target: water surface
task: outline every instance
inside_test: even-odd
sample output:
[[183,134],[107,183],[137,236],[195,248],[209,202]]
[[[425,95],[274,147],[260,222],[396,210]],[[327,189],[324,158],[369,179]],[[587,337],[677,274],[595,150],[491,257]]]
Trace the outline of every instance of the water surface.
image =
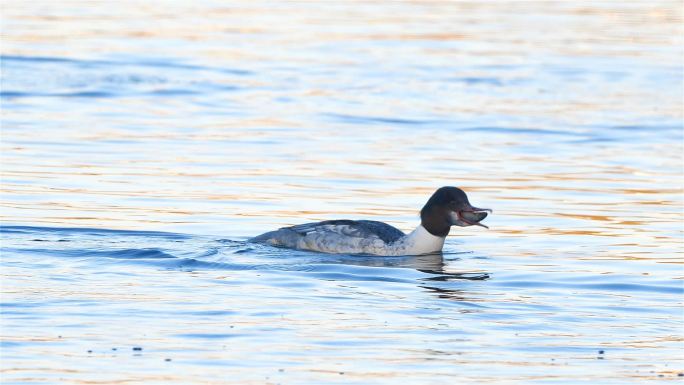
[[[196,4],[122,2],[116,8],[77,1],[5,3],[2,14],[1,100],[2,106],[2,222],[1,377],[3,383],[398,383],[624,383],[681,379],[684,371],[683,261],[682,10],[679,2],[474,2],[232,3],[207,1]],[[477,206],[494,208],[486,229],[453,229],[442,256],[384,258],[299,252],[248,244],[246,238],[281,226],[334,218],[382,220],[409,232],[417,223],[417,212],[435,188],[444,185],[461,186]]]

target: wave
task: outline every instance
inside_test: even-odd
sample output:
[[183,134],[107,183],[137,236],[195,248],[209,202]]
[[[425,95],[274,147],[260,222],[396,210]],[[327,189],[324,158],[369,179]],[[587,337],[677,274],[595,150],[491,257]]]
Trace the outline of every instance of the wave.
[[283,249],[257,244],[251,244],[243,240],[166,232],[79,228],[14,226],[0,226],[3,256],[9,256],[11,260],[22,260],[28,257],[41,257],[41,262],[48,258],[84,261],[94,265],[113,264],[141,265],[158,269],[190,271],[209,270],[234,271],[256,271],[279,275],[299,276],[303,275],[325,281],[343,281],[354,282],[367,281],[418,284],[447,296],[451,295],[448,284],[454,281],[491,281],[492,288],[521,289],[537,288],[554,291],[609,292],[619,293],[642,292],[670,294],[684,294],[684,289],[678,281],[630,282],[628,276],[613,276],[610,281],[592,274],[587,274],[572,282],[546,274],[534,274],[523,279],[518,275],[483,272],[455,272],[442,255],[399,257],[386,257],[351,255],[338,255]]

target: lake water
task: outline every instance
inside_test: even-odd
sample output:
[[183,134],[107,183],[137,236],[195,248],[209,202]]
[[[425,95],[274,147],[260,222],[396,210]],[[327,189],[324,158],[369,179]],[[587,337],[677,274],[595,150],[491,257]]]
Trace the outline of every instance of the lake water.
[[[120,2],[113,4],[71,1],[5,1],[2,10],[2,219],[1,378],[3,384],[282,384],[631,383],[670,380],[680,382],[684,376],[683,147],[682,3],[678,2],[223,2]],[[290,251],[246,243],[246,238],[281,226],[335,218],[382,220],[410,232],[418,223],[418,211],[435,188],[445,185],[462,186],[474,205],[495,209],[485,222],[491,228],[453,228],[441,256],[383,258]]]

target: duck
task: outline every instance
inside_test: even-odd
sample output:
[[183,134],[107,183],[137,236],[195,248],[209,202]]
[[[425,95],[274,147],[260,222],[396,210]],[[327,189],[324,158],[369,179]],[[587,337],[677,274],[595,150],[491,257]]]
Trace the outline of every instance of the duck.
[[452,226],[475,226],[488,227],[480,222],[492,213],[491,209],[478,208],[471,205],[465,192],[458,187],[446,186],[437,189],[431,196],[420,211],[420,224],[411,232],[406,234],[397,228],[383,222],[368,220],[352,220],[346,219],[328,220],[285,227],[259,235],[248,240],[250,242],[291,249],[336,254],[359,254],[381,256],[408,256],[441,253],[447,236]]

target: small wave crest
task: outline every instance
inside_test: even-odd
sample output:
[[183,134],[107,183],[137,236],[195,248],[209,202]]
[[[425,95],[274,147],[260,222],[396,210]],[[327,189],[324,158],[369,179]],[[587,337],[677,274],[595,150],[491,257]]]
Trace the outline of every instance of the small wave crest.
[[386,257],[351,255],[337,255],[282,249],[232,239],[161,232],[100,229],[88,228],[55,228],[16,226],[0,226],[0,236],[11,241],[3,244],[2,251],[23,257],[39,256],[41,262],[45,262],[45,257],[71,259],[96,267],[108,264],[142,265],[159,269],[189,271],[258,271],[283,277],[289,276],[327,281],[406,283],[424,282],[444,282],[456,280],[482,280],[490,278],[487,273],[454,273],[444,271],[444,259],[442,255],[433,255],[406,257]]

